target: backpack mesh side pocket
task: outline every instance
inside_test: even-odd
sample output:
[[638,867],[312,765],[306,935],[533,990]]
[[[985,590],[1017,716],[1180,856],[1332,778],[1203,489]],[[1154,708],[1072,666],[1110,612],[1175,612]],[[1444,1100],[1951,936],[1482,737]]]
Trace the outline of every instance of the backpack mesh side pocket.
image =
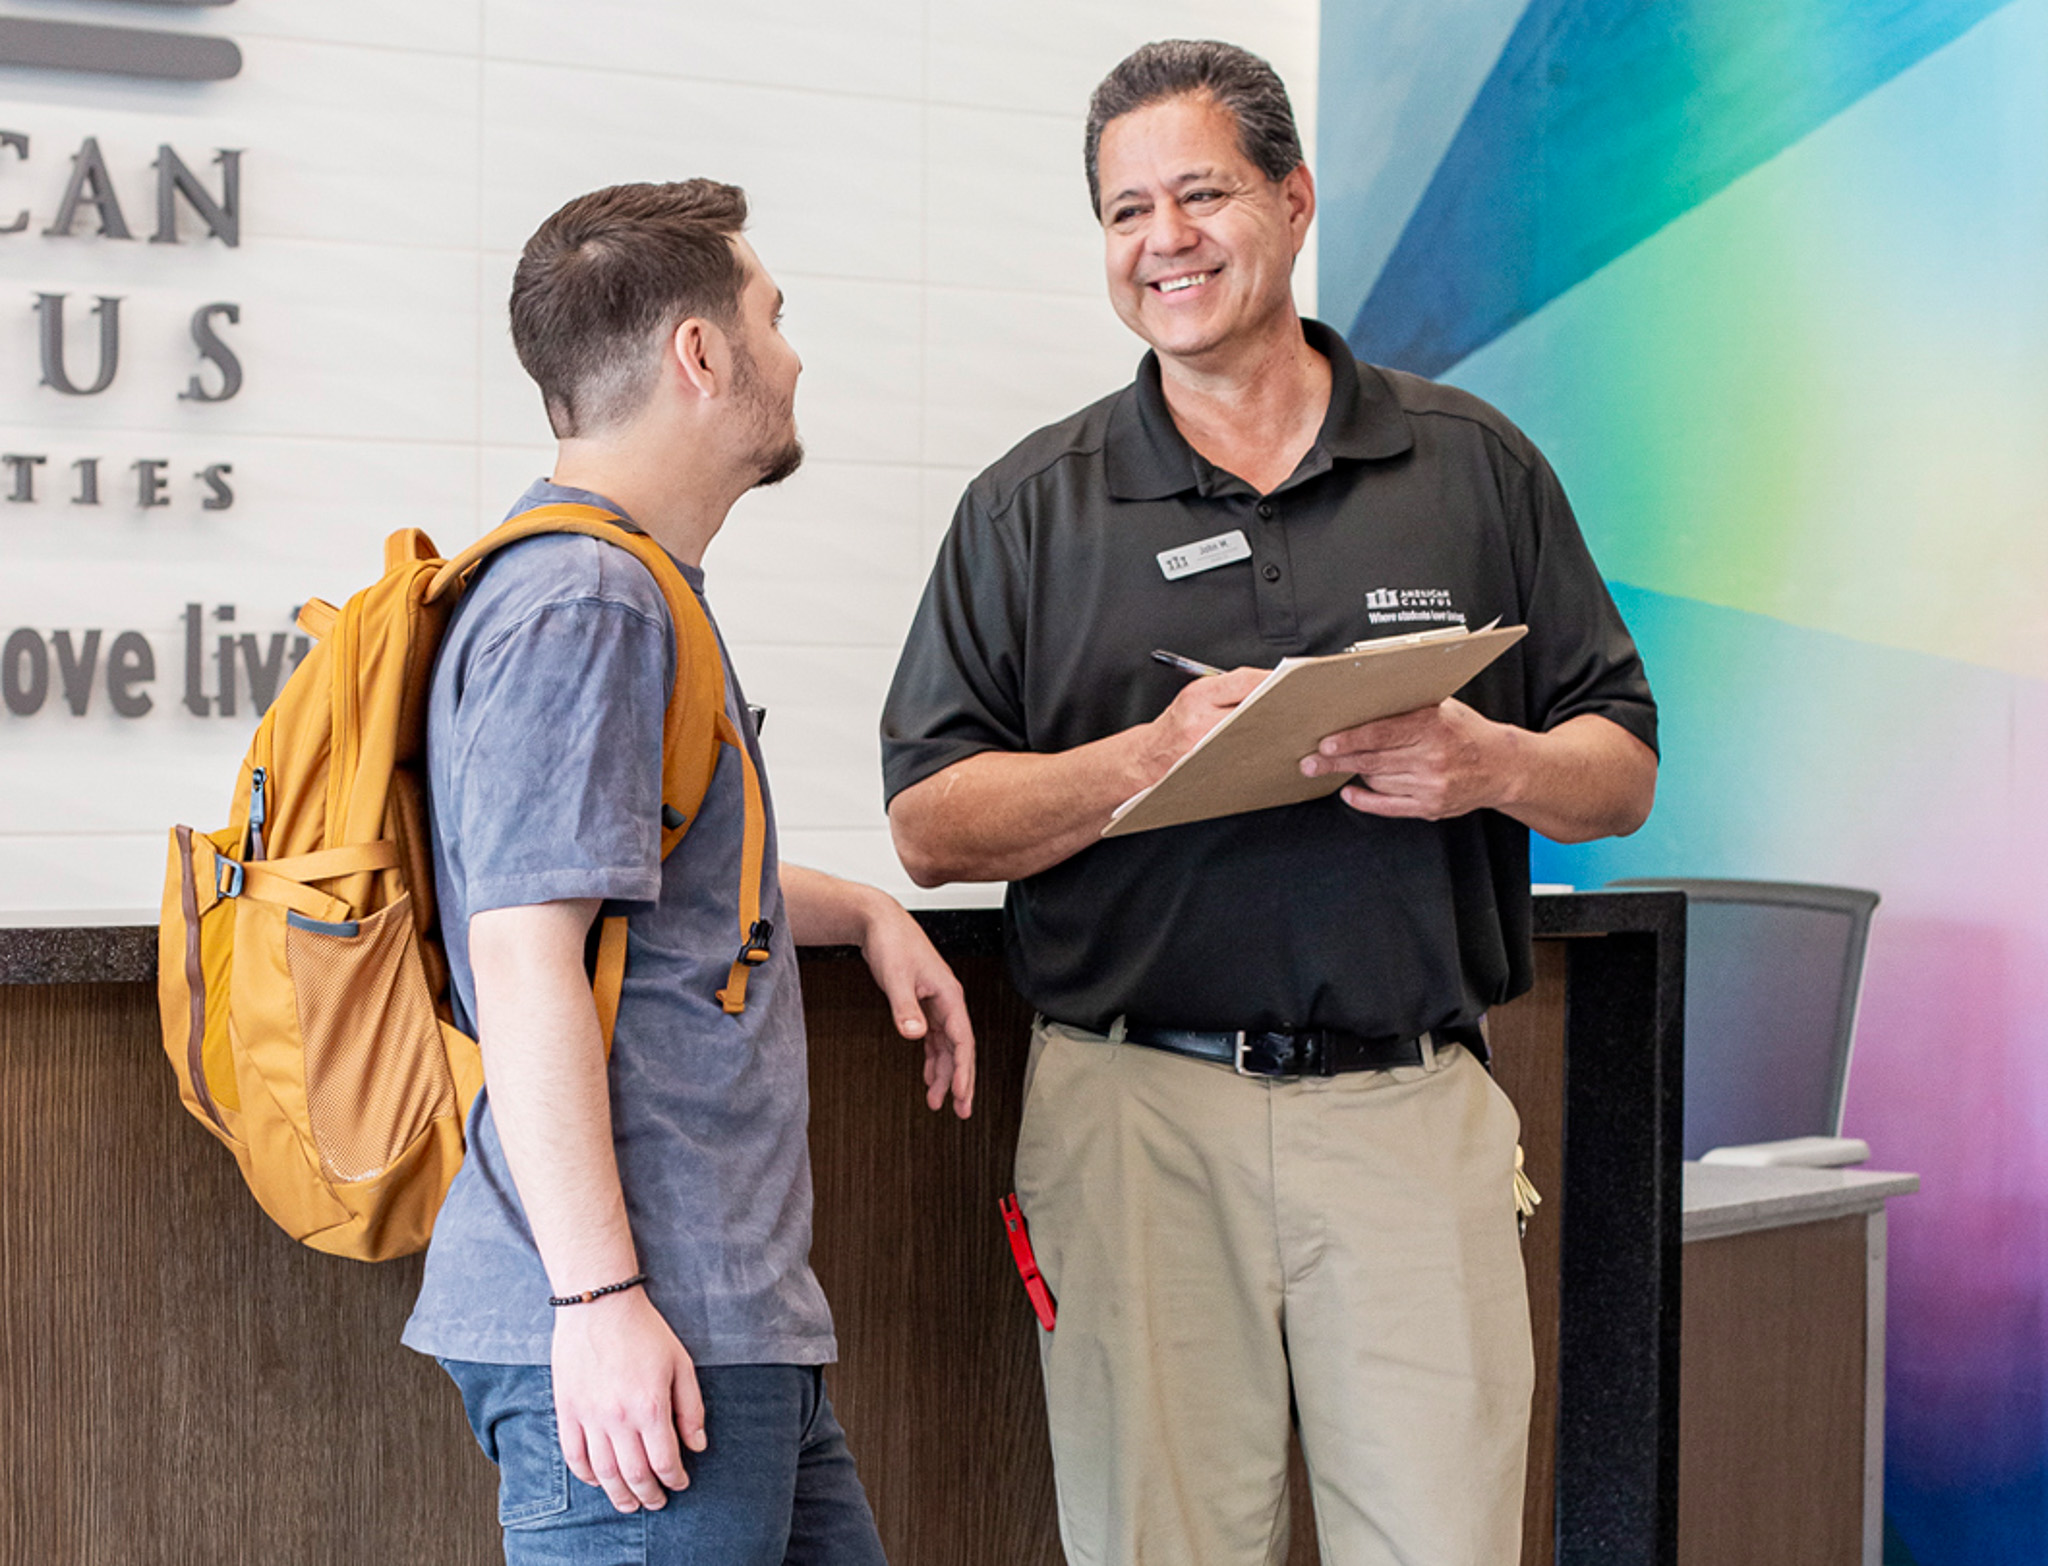
[[340,1185],[370,1180],[382,1175],[437,1117],[456,1112],[455,1091],[436,1014],[418,952],[409,896],[403,895],[385,908],[354,921],[328,924],[291,912],[286,933],[287,960],[297,1000],[304,1051],[307,1115],[324,1175]]

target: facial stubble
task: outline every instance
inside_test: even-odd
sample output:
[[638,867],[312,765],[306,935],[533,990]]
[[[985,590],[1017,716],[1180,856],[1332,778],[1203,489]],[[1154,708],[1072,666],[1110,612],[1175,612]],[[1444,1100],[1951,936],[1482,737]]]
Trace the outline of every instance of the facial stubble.
[[735,394],[757,427],[758,438],[752,459],[760,471],[753,488],[776,486],[794,474],[803,463],[804,449],[789,410],[778,406],[766,385],[754,359],[744,343],[734,344]]

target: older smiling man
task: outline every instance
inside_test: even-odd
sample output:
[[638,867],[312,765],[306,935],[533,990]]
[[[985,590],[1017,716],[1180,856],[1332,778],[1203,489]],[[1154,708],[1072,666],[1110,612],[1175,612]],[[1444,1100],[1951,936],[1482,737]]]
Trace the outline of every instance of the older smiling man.
[[[1505,1566],[1516,1557],[1532,1369],[1526,1296],[1510,1198],[1517,1116],[1485,1071],[1484,1012],[1530,986],[1528,830],[1571,841],[1636,829],[1655,792],[1655,710],[1635,651],[1544,459],[1501,414],[1466,394],[1356,362],[1338,334],[1295,313],[1290,275],[1316,207],[1284,87],[1265,62],[1223,43],[1151,44],[1120,64],[1094,94],[1085,146],[1113,305],[1149,349],[1133,385],[1027,439],[966,491],[914,626],[883,718],[886,778],[898,851],[919,882],[1005,878],[1012,973],[1038,1011],[1016,1177],[1059,1316],[1041,1344],[1067,1554],[1092,1566],[1251,1566],[1284,1558],[1289,1406],[1298,1412],[1326,1566]],[[1338,797],[1102,841],[1112,808],[1155,779],[1284,655],[1335,651],[1374,634],[1498,618],[1531,627],[1527,639],[1452,701],[1327,738],[1302,767],[1353,778]],[[1162,646],[1233,671],[1188,683],[1147,656]],[[1198,543],[1209,568],[1187,573],[1167,562]]]

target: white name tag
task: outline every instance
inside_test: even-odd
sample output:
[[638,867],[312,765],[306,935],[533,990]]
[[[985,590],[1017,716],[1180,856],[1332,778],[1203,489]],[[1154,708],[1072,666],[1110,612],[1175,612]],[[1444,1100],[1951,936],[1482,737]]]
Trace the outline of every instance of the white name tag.
[[1250,557],[1253,552],[1242,529],[1228,532],[1161,552],[1156,557],[1166,581],[1173,581]]

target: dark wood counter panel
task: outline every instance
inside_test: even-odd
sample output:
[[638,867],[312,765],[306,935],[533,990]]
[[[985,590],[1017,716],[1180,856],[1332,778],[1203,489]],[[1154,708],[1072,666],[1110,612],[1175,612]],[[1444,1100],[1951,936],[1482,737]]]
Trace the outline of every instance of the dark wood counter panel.
[[[322,1256],[291,1243],[260,1214],[225,1153],[180,1111],[156,1035],[153,927],[0,929],[0,1414],[0,1559],[99,1566],[480,1565],[499,1559],[491,1471],[439,1370],[396,1344],[418,1277],[418,1258],[371,1267]],[[965,981],[984,1055],[975,1117],[965,1124],[923,1110],[916,1050],[899,1040],[855,953],[831,948],[802,954],[812,1065],[817,1269],[836,1310],[843,1356],[832,1386],[896,1566],[1055,1566],[1059,1558],[1031,1322],[994,1210],[1009,1184],[1029,1012],[1003,979],[997,915],[976,909],[920,915]],[[1539,897],[1536,990],[1493,1015],[1497,1071],[1522,1114],[1531,1172],[1546,1198],[1527,1240],[1539,1368],[1525,1563],[1663,1566],[1675,1559],[1683,898],[1665,892]],[[1301,1507],[1293,1563],[1316,1559]]]

